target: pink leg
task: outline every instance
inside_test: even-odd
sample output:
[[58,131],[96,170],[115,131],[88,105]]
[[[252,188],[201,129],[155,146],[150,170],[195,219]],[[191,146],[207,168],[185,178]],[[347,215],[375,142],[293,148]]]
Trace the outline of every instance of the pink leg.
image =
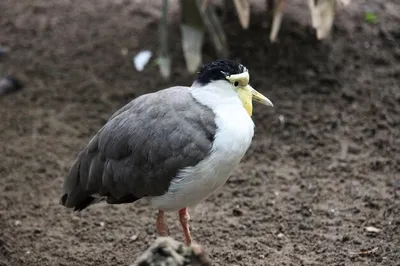
[[191,238],[188,221],[190,220],[190,217],[186,207],[184,208],[179,210],[179,216],[183,231],[185,239],[186,244],[189,246],[191,245]]
[[160,236],[168,236],[168,227],[165,222],[164,219],[164,211],[160,210],[159,211],[157,217],[156,225],[157,231]]

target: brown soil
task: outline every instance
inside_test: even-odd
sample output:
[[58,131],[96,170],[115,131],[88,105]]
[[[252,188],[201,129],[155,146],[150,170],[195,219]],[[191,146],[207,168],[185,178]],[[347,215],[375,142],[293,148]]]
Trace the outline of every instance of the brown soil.
[[[332,39],[321,42],[317,42],[310,25],[306,1],[297,0],[287,8],[279,38],[279,44],[270,44],[268,40],[269,24],[264,10],[254,9],[250,29],[242,30],[234,14],[229,15],[223,25],[227,30],[232,59],[238,59],[251,69],[252,85],[268,96],[275,104],[275,109],[256,106],[254,118],[257,127],[253,143],[244,160],[225,186],[191,212],[193,237],[209,252],[215,265],[400,265],[400,5],[397,0],[356,1],[337,14]],[[129,265],[155,240],[154,213],[141,202],[123,206],[97,205],[77,214],[59,205],[62,180],[77,153],[113,112],[138,95],[174,84],[189,85],[194,77],[186,73],[180,48],[173,49],[173,72],[171,81],[160,79],[154,63],[138,74],[132,67],[131,56],[141,49],[157,49],[157,26],[161,1],[117,0],[81,1],[1,0],[0,5],[0,46],[11,48],[7,56],[0,58],[0,75],[13,74],[25,83],[25,90],[0,98],[0,264],[11,265]],[[176,239],[183,240],[175,214],[168,216],[172,234]],[[363,20],[366,8],[375,12],[380,20],[375,26]],[[206,62],[216,57],[209,40],[204,48]],[[179,48],[179,27],[174,20],[171,26],[173,39]],[[382,230],[375,234],[364,231],[368,225]],[[123,47],[129,50],[128,57],[120,54]]]

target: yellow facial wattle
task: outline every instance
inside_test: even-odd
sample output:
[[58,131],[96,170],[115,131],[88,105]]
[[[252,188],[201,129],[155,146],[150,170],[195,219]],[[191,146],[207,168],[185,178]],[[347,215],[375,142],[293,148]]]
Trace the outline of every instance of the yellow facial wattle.
[[253,108],[252,103],[252,98],[253,96],[251,91],[244,89],[238,89],[238,94],[239,98],[241,101],[243,105],[243,106],[250,116],[252,116],[252,112]]
[[252,115],[253,107],[252,102],[253,100],[258,102],[264,105],[273,106],[272,102],[267,98],[249,85],[249,74],[247,71],[242,73],[230,75],[225,77],[231,84],[233,89],[237,91],[239,99],[240,99],[244,108],[251,117]]

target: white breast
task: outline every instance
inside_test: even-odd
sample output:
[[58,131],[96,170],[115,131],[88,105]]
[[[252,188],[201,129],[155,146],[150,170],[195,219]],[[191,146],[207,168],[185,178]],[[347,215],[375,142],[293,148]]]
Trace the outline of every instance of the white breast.
[[[203,91],[199,93],[192,93],[200,102],[211,107],[216,115],[216,121],[217,129],[211,152],[211,154],[195,166],[186,168],[180,171],[177,176],[172,182],[167,193],[161,196],[149,198],[151,204],[154,208],[161,209],[165,211],[175,211],[185,207],[194,206],[207,197],[226,182],[229,176],[242,158],[250,145],[254,132],[254,123],[243,107],[235,91],[231,91],[235,94],[225,95],[225,91],[223,91],[224,95],[217,95],[214,88],[209,95]],[[219,96],[224,97],[217,102]]]

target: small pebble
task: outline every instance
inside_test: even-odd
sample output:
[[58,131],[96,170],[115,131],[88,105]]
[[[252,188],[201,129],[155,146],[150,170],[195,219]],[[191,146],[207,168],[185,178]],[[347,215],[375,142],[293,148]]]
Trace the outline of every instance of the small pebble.
[[104,238],[105,241],[108,242],[113,242],[115,239],[113,235],[111,234],[106,234]]
[[243,215],[243,211],[238,208],[234,208],[232,211],[232,214],[235,216],[242,216]]
[[105,225],[105,222],[95,222],[95,225],[102,227],[106,226]]
[[138,235],[132,235],[130,238],[131,241],[136,241],[138,239]]
[[277,238],[283,238],[284,236],[284,234],[283,233],[279,233],[277,236]]
[[378,233],[382,230],[381,229],[371,226],[366,227],[364,228],[367,232],[372,233]]
[[8,48],[0,47],[0,57],[3,56],[5,56],[8,52],[10,50],[6,49]]
[[313,78],[317,76],[315,75],[317,75],[315,71],[311,69],[309,69],[305,71],[305,75],[309,77],[309,78]]
[[122,48],[121,50],[121,54],[124,56],[128,55],[128,49],[126,48]]
[[17,226],[21,225],[21,221],[17,220],[15,222],[16,227]]
[[283,115],[279,115],[278,118],[280,122],[281,125],[283,126],[285,123],[285,117]]
[[2,96],[9,93],[15,92],[22,89],[23,88],[23,84],[20,81],[13,77],[7,76],[9,77],[6,77],[0,78],[0,96]]

